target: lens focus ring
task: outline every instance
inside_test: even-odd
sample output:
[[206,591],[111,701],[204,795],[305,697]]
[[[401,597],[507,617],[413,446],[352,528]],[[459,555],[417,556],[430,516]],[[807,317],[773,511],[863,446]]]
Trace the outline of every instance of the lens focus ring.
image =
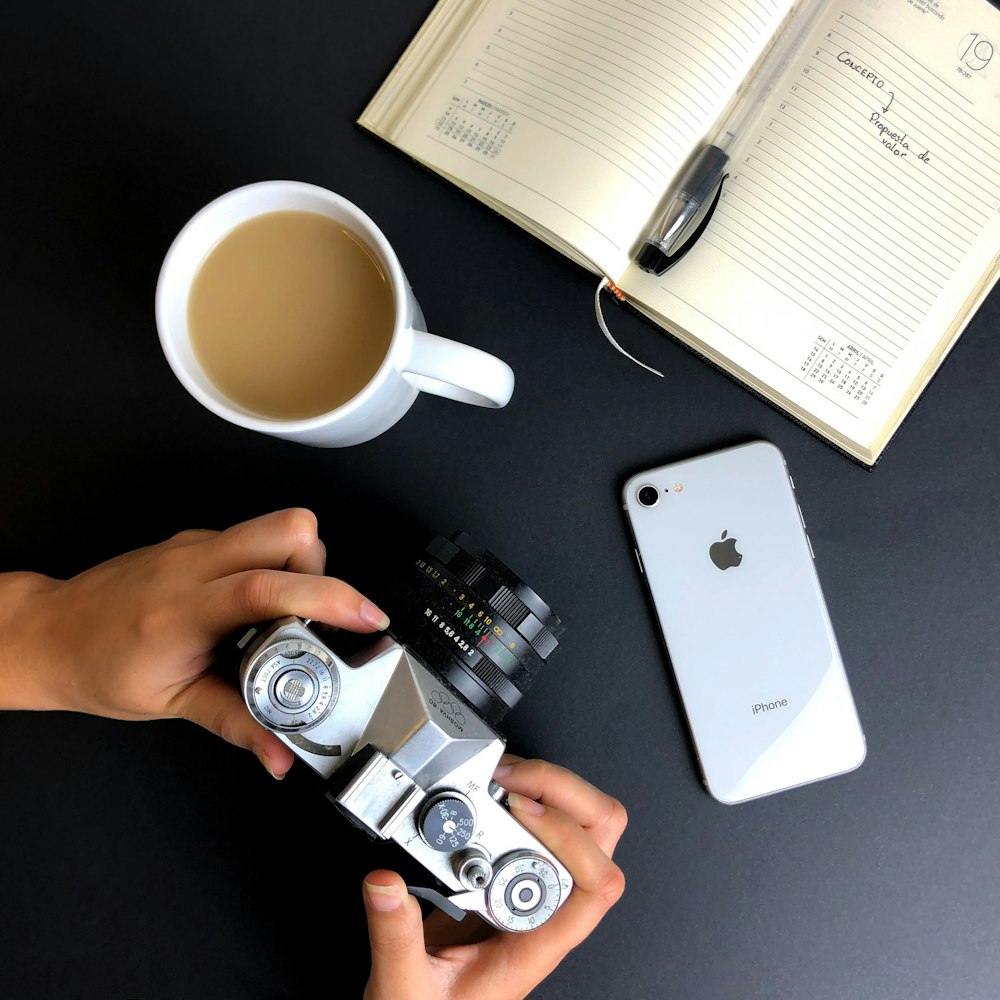
[[458,579],[484,597],[491,607],[514,626],[544,659],[553,651],[562,632],[562,622],[538,595],[488,550],[483,549],[469,536],[463,532],[456,532],[449,541],[438,536],[427,548],[427,553]]

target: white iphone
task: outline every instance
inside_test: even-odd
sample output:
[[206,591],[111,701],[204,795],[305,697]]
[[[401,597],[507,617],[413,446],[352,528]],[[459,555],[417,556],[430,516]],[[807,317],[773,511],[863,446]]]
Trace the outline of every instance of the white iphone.
[[815,567],[811,546],[783,456],[774,445],[759,441],[653,469],[631,477],[623,489],[624,505],[635,540],[637,557],[653,600],[708,792],[722,803],[733,804],[849,771],[859,766],[866,755],[865,741]]

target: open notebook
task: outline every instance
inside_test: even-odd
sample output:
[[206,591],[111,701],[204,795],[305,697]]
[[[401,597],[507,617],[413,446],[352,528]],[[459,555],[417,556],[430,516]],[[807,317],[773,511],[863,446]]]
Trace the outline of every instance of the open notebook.
[[734,147],[720,202],[702,237],[680,263],[658,278],[631,264],[674,179],[734,105],[790,14],[790,0],[441,0],[359,120],[365,126],[590,270],[610,278],[636,309],[859,460],[872,465],[1000,274],[1000,13],[985,0],[838,0],[827,7]]

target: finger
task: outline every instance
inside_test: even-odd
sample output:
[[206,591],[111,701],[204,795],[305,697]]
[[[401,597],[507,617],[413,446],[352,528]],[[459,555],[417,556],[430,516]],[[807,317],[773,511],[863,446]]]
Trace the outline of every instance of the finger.
[[428,997],[433,995],[429,965],[424,945],[422,918],[419,903],[409,895],[401,876],[385,870],[371,873],[365,881],[363,891],[371,949],[371,978],[365,995],[367,1000],[398,1000],[403,996]]
[[603,892],[609,879],[616,881],[615,865],[590,834],[570,815],[557,807],[548,806],[514,793],[509,793],[508,800],[512,815],[531,833],[535,835],[569,870],[573,877],[575,885],[587,892]]
[[291,766],[294,758],[291,750],[274,735],[257,724],[250,715],[239,693],[230,685],[216,675],[204,674],[170,699],[168,706],[171,714],[186,719],[199,725],[230,743],[253,752],[273,777],[282,778]]
[[480,942],[500,932],[475,914],[469,913],[460,921],[455,920],[436,907],[423,921],[425,949],[429,954],[439,957],[453,948]]
[[494,778],[507,790],[555,807],[568,814],[587,830],[606,855],[611,856],[627,824],[627,813],[620,802],[597,788],[573,772],[543,760],[515,760],[508,764],[501,764],[494,773]]
[[205,542],[203,552],[213,577],[221,577],[256,568],[283,569],[299,573],[322,574],[325,568],[326,550],[318,535],[317,519],[312,512],[303,508],[293,508],[261,516],[231,527]]
[[197,608],[190,609],[213,635],[219,635],[245,624],[291,615],[312,619],[360,633],[367,633],[384,630],[389,624],[388,616],[352,586],[334,578],[273,570],[253,570],[214,581],[191,597],[192,602],[197,601]]
[[524,935],[505,935],[485,941],[482,945],[484,960],[490,963],[502,963],[516,970],[529,986],[551,971],[570,950],[586,938],[623,893],[625,884],[622,872],[573,818],[555,807],[543,806],[514,794],[511,798],[511,813],[563,863],[573,876],[574,884],[569,897],[547,923],[540,928]]

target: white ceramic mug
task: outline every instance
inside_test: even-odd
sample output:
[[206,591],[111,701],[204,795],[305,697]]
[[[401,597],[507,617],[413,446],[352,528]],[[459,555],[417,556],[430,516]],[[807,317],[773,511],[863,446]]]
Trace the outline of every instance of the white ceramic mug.
[[[177,236],[162,265],[156,292],[156,320],[161,344],[169,364],[185,388],[210,411],[242,427],[307,444],[325,447],[347,446],[370,440],[390,428],[407,412],[421,390],[479,406],[496,408],[506,405],[513,391],[514,375],[507,363],[481,350],[427,333],[423,315],[390,244],[372,220],[351,202],[320,187],[293,181],[268,181],[249,185],[224,194],[197,213]],[[327,413],[296,420],[272,419],[249,411],[225,396],[204,373],[191,345],[187,318],[189,292],[201,264],[218,241],[243,222],[266,213],[286,210],[309,211],[334,219],[361,239],[379,263],[391,285],[395,302],[394,328],[386,356],[368,384],[346,403]]]

